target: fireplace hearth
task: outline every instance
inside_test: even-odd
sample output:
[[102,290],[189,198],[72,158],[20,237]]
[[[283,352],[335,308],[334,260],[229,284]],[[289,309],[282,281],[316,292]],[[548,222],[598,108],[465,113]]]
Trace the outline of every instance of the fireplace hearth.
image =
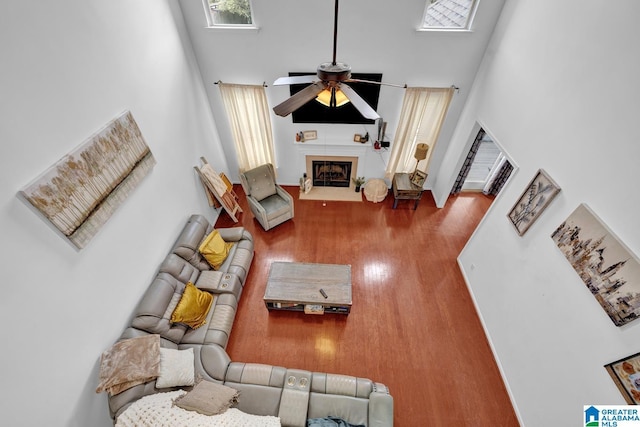
[[349,187],[352,167],[352,162],[348,161],[338,161],[316,160],[312,162],[312,181],[314,186],[339,187]]

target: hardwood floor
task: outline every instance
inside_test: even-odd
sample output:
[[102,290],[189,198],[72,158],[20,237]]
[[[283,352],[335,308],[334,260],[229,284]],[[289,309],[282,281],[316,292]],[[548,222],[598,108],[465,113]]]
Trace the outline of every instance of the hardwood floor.
[[[255,257],[242,296],[227,350],[233,360],[259,363],[363,377],[387,384],[394,399],[394,426],[499,426],[510,427],[519,425],[466,286],[456,262],[457,256],[491,203],[492,199],[481,194],[465,194],[452,198],[443,209],[436,208],[430,193],[426,192],[417,209],[412,211],[413,201],[400,201],[393,211],[393,195],[388,196],[382,203],[330,202],[298,200],[298,187],[284,187],[295,197],[295,218],[266,232],[257,223],[249,210],[241,186],[234,186],[244,211],[237,225],[223,212],[216,223],[217,227],[243,225],[254,235]],[[328,314],[321,316],[287,312],[268,312],[262,300],[270,264],[274,261],[285,261],[352,264],[353,306],[350,316]]]

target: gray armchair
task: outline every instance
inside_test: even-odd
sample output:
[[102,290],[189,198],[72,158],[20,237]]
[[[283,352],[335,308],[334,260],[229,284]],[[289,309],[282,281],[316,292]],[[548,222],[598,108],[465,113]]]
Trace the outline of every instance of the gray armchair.
[[250,209],[255,217],[266,231],[294,217],[294,202],[292,196],[276,183],[275,178],[275,172],[272,164],[266,164],[240,174],[241,183],[247,198]]

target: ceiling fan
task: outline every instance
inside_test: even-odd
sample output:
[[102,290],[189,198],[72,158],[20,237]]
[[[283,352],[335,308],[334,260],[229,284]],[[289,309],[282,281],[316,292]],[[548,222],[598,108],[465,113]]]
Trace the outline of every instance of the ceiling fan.
[[329,107],[341,106],[349,102],[367,119],[375,120],[381,117],[377,113],[361,96],[345,83],[347,82],[366,83],[407,88],[404,86],[351,78],[351,67],[347,64],[336,61],[337,35],[339,0],[335,0],[334,30],[333,41],[333,61],[322,63],[317,67],[317,75],[312,75],[281,77],[275,81],[274,85],[304,84],[309,82],[309,85],[272,109],[278,115],[284,117],[295,111],[310,101],[314,99]]

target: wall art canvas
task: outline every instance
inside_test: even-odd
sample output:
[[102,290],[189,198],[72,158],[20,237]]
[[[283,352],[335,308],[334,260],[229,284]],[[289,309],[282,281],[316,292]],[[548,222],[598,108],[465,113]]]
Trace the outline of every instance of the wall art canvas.
[[551,234],[552,238],[590,291],[616,326],[622,326],[640,317],[640,263],[638,259],[614,233],[597,217],[587,205],[582,204]]
[[139,129],[131,113],[126,111],[57,162],[31,183],[21,190],[20,194],[32,205],[76,247],[81,250],[101,228],[113,213],[151,170],[156,162]]
[[539,169],[509,213],[508,218],[513,225],[520,236],[524,235],[526,232],[561,190],[560,188],[544,170]]
[[632,405],[636,405],[640,404],[640,352],[632,355],[606,365],[605,368],[618,388],[627,403]]

